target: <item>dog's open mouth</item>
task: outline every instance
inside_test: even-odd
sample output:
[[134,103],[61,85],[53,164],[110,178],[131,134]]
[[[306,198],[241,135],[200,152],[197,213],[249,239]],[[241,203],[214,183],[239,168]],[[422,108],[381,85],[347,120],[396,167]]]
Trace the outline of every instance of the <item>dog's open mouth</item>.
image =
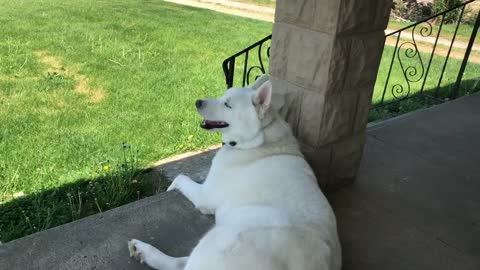
[[223,121],[217,121],[203,120],[200,125],[201,128],[209,130],[210,129],[216,129],[225,128],[229,126],[229,124]]

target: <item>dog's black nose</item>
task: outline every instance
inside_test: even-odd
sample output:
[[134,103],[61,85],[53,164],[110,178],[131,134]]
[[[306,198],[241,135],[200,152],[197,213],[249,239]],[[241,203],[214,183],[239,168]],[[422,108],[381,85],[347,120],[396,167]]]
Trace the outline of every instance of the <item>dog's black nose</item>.
[[198,107],[198,109],[202,107],[203,103],[203,101],[201,100],[196,100],[195,105],[197,109]]

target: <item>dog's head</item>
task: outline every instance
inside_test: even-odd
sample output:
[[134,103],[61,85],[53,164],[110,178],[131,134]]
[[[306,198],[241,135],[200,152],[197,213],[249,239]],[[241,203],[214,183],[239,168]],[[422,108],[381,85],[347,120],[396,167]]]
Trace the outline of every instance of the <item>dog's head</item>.
[[215,99],[201,99],[196,101],[196,105],[198,112],[204,119],[201,123],[201,127],[210,131],[216,131],[222,133],[222,138],[224,142],[229,143],[234,146],[238,144],[239,148],[244,148],[255,147],[261,145],[264,139],[262,130],[268,117],[272,94],[272,87],[270,81],[266,80],[259,85],[259,81],[251,87],[241,88],[232,88],[226,91],[222,97]]

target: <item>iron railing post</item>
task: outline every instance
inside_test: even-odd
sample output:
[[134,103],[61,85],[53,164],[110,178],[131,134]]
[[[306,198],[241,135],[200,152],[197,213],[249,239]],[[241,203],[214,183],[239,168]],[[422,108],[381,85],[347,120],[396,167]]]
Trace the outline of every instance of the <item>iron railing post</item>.
[[476,36],[480,26],[480,11],[479,11],[474,25],[466,51],[460,68],[454,88],[451,95],[451,99],[454,99],[458,97],[460,87],[464,72],[467,64],[468,64],[468,60],[476,38]]
[[463,5],[462,8],[461,12],[457,21],[457,22],[450,46],[447,53],[443,67],[441,73],[440,71],[440,76],[434,95],[435,98],[438,98],[438,96],[443,77],[445,73],[445,69],[446,69],[451,51],[455,41],[458,30],[462,20],[466,5]]

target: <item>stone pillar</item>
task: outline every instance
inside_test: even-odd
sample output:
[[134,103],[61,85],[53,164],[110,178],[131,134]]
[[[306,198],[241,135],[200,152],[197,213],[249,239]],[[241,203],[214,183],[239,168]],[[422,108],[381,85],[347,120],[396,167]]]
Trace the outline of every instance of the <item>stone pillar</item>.
[[282,112],[292,126],[295,134],[301,143],[304,154],[316,173],[321,187],[326,191],[353,181],[356,175],[363,152],[368,113],[371,105],[372,94],[385,40],[384,30],[387,26],[392,0],[277,0],[276,11],[270,60],[270,74],[275,92],[285,95],[286,103]]

